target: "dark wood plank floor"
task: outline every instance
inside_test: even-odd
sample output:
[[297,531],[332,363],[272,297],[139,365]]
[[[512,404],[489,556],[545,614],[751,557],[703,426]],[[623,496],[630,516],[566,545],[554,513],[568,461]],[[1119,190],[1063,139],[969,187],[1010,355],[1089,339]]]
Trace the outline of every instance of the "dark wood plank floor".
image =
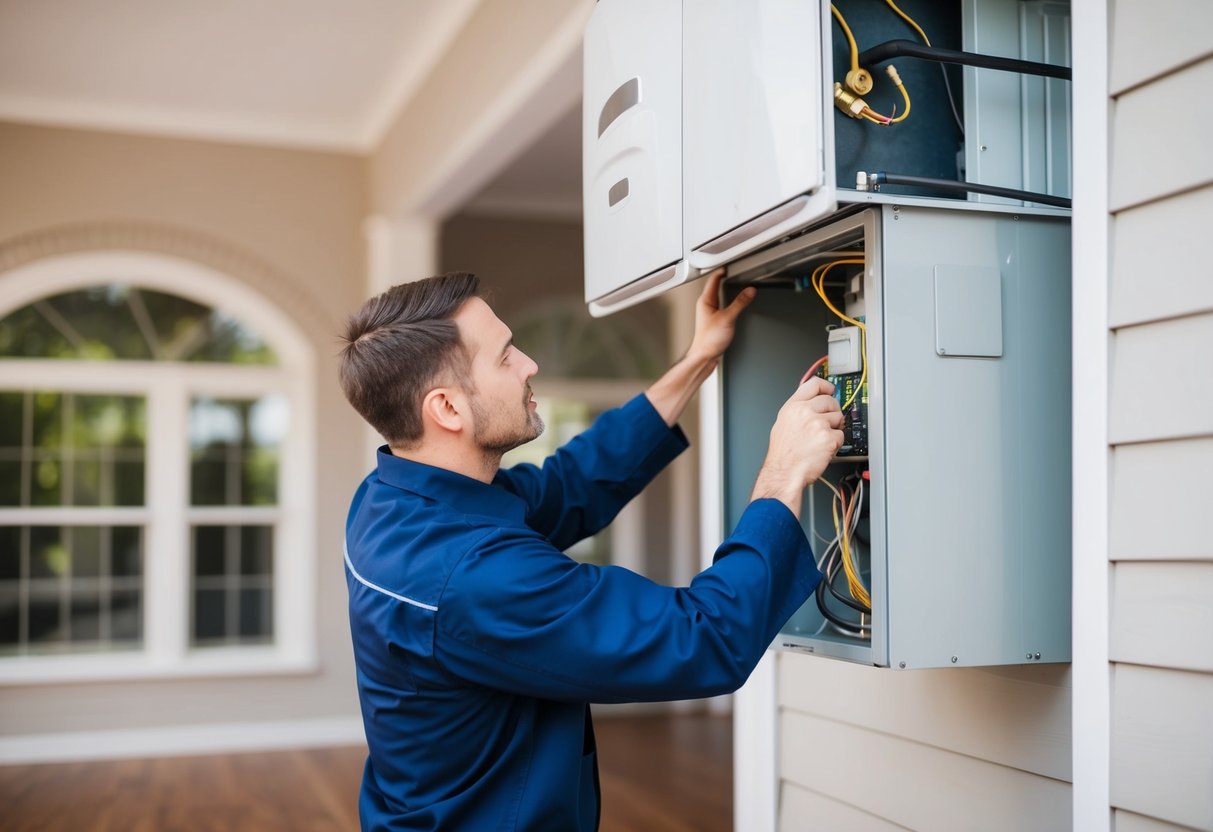
[[[361,748],[334,748],[215,756],[0,767],[0,827],[7,832],[245,832],[326,832],[358,829],[356,803],[365,751]],[[637,717],[596,719],[603,798],[602,832],[727,832],[732,826],[732,723],[727,717],[681,715],[665,717]]]

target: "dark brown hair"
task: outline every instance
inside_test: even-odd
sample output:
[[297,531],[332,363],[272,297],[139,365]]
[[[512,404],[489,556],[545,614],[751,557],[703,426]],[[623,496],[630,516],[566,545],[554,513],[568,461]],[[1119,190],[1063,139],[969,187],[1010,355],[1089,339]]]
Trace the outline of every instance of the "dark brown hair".
[[456,383],[467,386],[470,368],[456,323],[450,319],[466,301],[478,294],[479,278],[467,272],[453,272],[396,286],[369,300],[349,320],[340,357],[339,380],[348,402],[394,447],[409,447],[422,438],[421,406],[426,394],[437,384]]

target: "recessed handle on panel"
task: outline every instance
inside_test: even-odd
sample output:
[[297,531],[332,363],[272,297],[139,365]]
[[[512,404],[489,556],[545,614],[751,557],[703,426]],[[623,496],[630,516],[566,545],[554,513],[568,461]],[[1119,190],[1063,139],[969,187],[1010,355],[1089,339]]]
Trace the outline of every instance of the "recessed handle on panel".
[[608,98],[601,109],[598,125],[598,136],[601,137],[605,130],[626,111],[640,102],[640,82],[639,77],[634,77],[621,84]]
[[834,188],[824,187],[810,195],[801,195],[775,208],[747,223],[704,244],[689,253],[688,260],[692,268],[705,271],[729,262],[765,244],[782,236],[835,209]]
[[629,195],[630,191],[629,179],[625,177],[611,186],[608,192],[608,207],[613,207]]
[[644,301],[686,281],[690,273],[686,261],[680,261],[636,280],[588,304],[592,317],[602,317]]

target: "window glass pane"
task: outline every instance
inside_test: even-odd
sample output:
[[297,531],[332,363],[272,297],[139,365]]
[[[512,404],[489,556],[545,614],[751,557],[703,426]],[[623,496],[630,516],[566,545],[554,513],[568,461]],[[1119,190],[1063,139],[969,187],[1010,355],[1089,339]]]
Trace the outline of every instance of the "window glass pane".
[[43,391],[31,394],[32,446],[41,449],[60,449],[64,444],[62,432],[63,424],[63,396],[57,393]]
[[76,394],[40,391],[0,395],[8,404],[0,410],[0,418],[18,420],[16,425],[4,425],[4,435],[20,437],[16,446],[0,446],[0,505],[55,506],[142,506],[144,499],[146,404],[144,397]]
[[241,529],[240,565],[240,574],[250,576],[268,576],[272,574],[273,534],[273,528],[266,526],[246,526]]
[[69,538],[71,545],[71,569],[73,578],[88,578],[99,577],[102,573],[102,541],[103,529],[99,527],[77,527],[70,530]]
[[204,644],[210,642],[222,641],[227,634],[226,617],[226,592],[221,589],[199,589],[194,592],[194,644]]
[[31,506],[57,506],[62,504],[62,487],[61,466],[56,458],[43,458],[35,461],[31,469],[32,480],[30,484]]
[[15,449],[19,450],[23,444],[22,433],[24,422],[25,393],[0,391],[0,450],[10,451]]
[[276,505],[280,446],[289,427],[289,408],[284,396],[274,394],[254,400],[227,400],[196,398],[191,405],[189,430],[191,449],[191,505]]
[[112,642],[125,643],[129,646],[137,646],[142,640],[142,608],[141,603],[142,593],[137,590],[120,590],[113,592],[110,603],[110,636]]
[[21,618],[19,590],[15,586],[5,583],[0,583],[0,654],[15,652],[20,642],[20,622]]
[[61,539],[61,529],[57,527],[31,527],[30,532],[30,577],[34,579],[63,577],[67,574],[69,559],[68,549]]
[[194,574],[199,577],[221,576],[227,573],[226,558],[227,553],[226,538],[226,528],[218,526],[200,526],[195,528],[194,546],[195,560]]
[[30,358],[59,358],[105,360],[139,360],[193,361],[264,365],[276,363],[276,356],[261,337],[238,320],[202,304],[175,295],[118,284],[109,284],[64,293],[35,301],[0,320],[0,356]]
[[33,304],[14,312],[0,321],[0,356],[15,357],[73,358],[78,356],[77,349],[64,333],[54,327]]
[[102,637],[102,596],[98,587],[85,588],[72,591],[70,606],[70,636],[72,642],[98,642]]
[[142,529],[138,527],[113,527],[111,531],[111,550],[110,563],[111,575],[115,577],[136,577],[142,575]]
[[[112,503],[116,506],[139,506],[144,504],[145,466],[141,458],[133,461],[115,461],[112,465],[112,474],[113,490]],[[140,450],[139,456],[143,455]]]
[[245,589],[240,591],[239,602],[239,635],[243,641],[258,640],[266,640],[271,632],[271,594],[269,589]]
[[58,591],[42,589],[34,589],[29,592],[28,631],[27,642],[31,645],[39,645],[46,646],[63,642],[66,634],[63,620],[61,599]]
[[192,578],[193,620],[192,644],[199,646],[263,643],[272,640],[273,526],[229,525],[225,526],[195,526],[193,530],[193,563]]
[[[0,506],[15,506],[23,504],[21,488],[23,478],[22,471],[22,465],[19,459],[6,458],[5,451],[0,450]],[[18,448],[17,453],[21,453]]]
[[0,582],[20,580],[22,570],[21,563],[21,527],[11,526],[0,527]]
[[[7,564],[0,580],[0,652],[11,655],[127,649],[140,646],[142,630],[142,578],[141,527],[67,526],[0,526],[0,563]],[[127,574],[116,577],[111,575],[116,566]]]

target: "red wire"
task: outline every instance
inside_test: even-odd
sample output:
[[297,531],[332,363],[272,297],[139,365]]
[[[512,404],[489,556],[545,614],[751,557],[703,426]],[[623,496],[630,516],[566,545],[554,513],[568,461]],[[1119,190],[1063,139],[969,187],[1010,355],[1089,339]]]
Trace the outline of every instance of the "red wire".
[[801,386],[808,381],[827,360],[828,359],[828,355],[817,360],[806,372],[800,381]]

